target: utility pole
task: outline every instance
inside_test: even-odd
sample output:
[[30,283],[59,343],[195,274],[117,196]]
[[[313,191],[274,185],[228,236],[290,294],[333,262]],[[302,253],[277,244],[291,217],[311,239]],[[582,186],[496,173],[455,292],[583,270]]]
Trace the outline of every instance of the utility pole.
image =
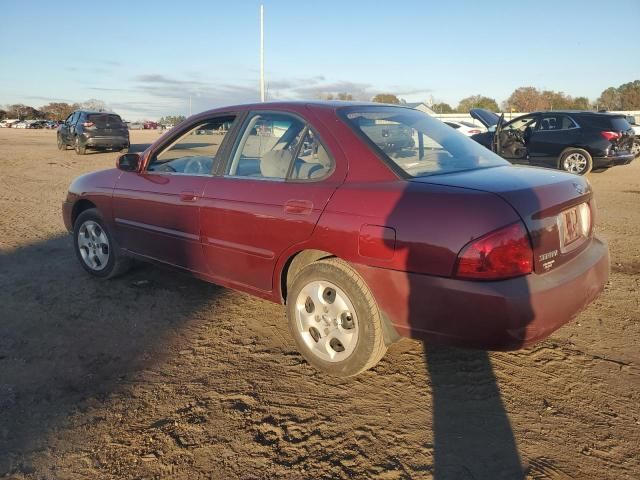
[[264,67],[264,6],[262,3],[260,6],[260,96],[261,102],[265,102],[265,90]]
[[189,116],[192,116],[192,97],[190,94],[189,99]]

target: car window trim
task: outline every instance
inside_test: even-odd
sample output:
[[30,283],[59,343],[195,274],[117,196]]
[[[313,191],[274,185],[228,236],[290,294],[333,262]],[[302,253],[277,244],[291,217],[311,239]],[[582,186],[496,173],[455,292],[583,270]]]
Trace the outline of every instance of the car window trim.
[[[194,121],[187,123],[175,132],[172,131],[170,135],[160,144],[155,148],[149,152],[149,158],[142,173],[146,175],[166,175],[214,177],[219,176],[220,164],[226,164],[226,158],[223,157],[227,154],[228,147],[226,149],[227,139],[231,140],[230,136],[237,133],[235,127],[244,112],[238,111],[219,112],[211,116],[202,117]],[[221,160],[215,172],[213,170],[205,174],[195,174],[179,172],[151,171],[148,170],[153,158],[160,152],[169,147],[174,143],[182,136],[200,124],[205,123],[213,119],[226,116],[234,116],[234,120],[232,126],[227,132],[223,139],[216,157],[220,156]]]

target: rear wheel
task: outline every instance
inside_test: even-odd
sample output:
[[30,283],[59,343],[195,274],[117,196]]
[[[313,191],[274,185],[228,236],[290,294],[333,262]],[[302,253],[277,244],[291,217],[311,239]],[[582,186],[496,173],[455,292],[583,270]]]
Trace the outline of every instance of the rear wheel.
[[631,149],[631,151],[634,155],[636,159],[637,158],[640,157],[640,139],[634,139]]
[[112,278],[122,274],[130,268],[131,260],[120,254],[114,238],[109,231],[98,209],[87,209],[79,215],[74,224],[74,248],[76,255],[82,266],[88,273],[101,278]]
[[77,154],[80,155],[84,155],[86,152],[86,146],[81,143],[80,137],[76,136],[75,139],[74,144],[74,148]]
[[317,369],[331,375],[343,377],[356,375],[376,365],[386,352],[381,316],[373,296],[361,277],[347,263],[335,258],[329,258],[311,264],[302,269],[294,280],[287,296],[287,312],[290,329],[299,350],[308,362]]
[[580,175],[584,175],[590,172],[593,166],[591,155],[586,150],[574,148],[576,149],[567,149],[561,156],[559,163],[559,168],[568,172]]
[[59,133],[57,136],[57,146],[59,150],[66,150],[67,148],[66,144],[64,142],[61,135]]

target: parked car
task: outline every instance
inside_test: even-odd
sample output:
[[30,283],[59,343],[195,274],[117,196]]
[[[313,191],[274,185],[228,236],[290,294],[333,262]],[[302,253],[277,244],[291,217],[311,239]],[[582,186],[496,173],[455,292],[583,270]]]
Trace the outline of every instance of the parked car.
[[150,121],[146,121],[145,123],[144,121],[143,128],[146,129],[158,129],[160,126],[160,124],[156,122]]
[[144,128],[144,125],[140,122],[131,122],[127,124],[129,130],[140,130]]
[[72,113],[58,129],[57,142],[59,150],[66,150],[69,145],[73,146],[77,154],[84,155],[87,148],[96,149],[110,149],[123,150],[129,148],[129,131],[119,115],[113,113],[78,110]]
[[19,121],[12,124],[12,128],[20,129],[24,129],[28,128],[28,124],[29,125],[27,121]]
[[471,122],[461,121],[443,120],[444,123],[453,128],[457,130],[467,136],[471,136],[477,134],[485,132],[486,130],[484,127],[472,124]]
[[19,122],[21,120],[15,119],[7,119],[0,121],[0,128],[10,128],[15,124]]
[[[540,340],[571,319],[598,295],[608,280],[609,260],[607,246],[593,233],[594,203],[588,180],[571,174],[515,166],[429,115],[407,107],[345,102],[290,103],[286,102],[237,106],[208,111],[192,117],[164,135],[143,152],[120,155],[116,168],[83,175],[72,182],[62,209],[65,226],[72,233],[75,253],[84,270],[98,278],[112,278],[125,272],[133,259],[150,261],[189,271],[199,278],[286,305],[289,326],[300,353],[315,367],[333,375],[350,376],[372,367],[399,336],[484,349],[516,349]],[[381,129],[411,131],[413,141],[402,148],[377,141]],[[195,129],[217,130],[230,123],[226,135],[193,136]]]
[[633,145],[631,149],[636,158],[640,157],[640,124],[638,124],[635,116],[630,115],[625,117],[635,132],[635,136]]
[[535,112],[518,117],[504,124],[504,117],[483,109],[471,109],[470,114],[489,128],[488,132],[471,136],[475,140],[513,163],[561,169],[571,173],[582,175],[589,173],[593,169],[604,169],[619,165],[628,165],[634,158],[632,151],[635,133],[623,115],[588,111],[557,111]]

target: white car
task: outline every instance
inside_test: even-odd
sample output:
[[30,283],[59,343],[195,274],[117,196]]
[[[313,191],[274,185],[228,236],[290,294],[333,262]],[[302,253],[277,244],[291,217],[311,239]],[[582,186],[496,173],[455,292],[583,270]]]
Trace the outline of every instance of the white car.
[[636,158],[640,158],[640,124],[637,123],[635,116],[628,115],[630,116],[626,116],[626,119],[633,129],[635,133],[635,139],[634,139],[631,151],[635,154]]
[[13,124],[12,128],[26,129],[30,125],[25,121],[21,121],[14,124]]
[[472,123],[464,121],[459,121],[445,120],[444,123],[453,128],[457,130],[467,136],[471,136],[476,134],[485,132],[486,128],[483,126],[475,125]]

